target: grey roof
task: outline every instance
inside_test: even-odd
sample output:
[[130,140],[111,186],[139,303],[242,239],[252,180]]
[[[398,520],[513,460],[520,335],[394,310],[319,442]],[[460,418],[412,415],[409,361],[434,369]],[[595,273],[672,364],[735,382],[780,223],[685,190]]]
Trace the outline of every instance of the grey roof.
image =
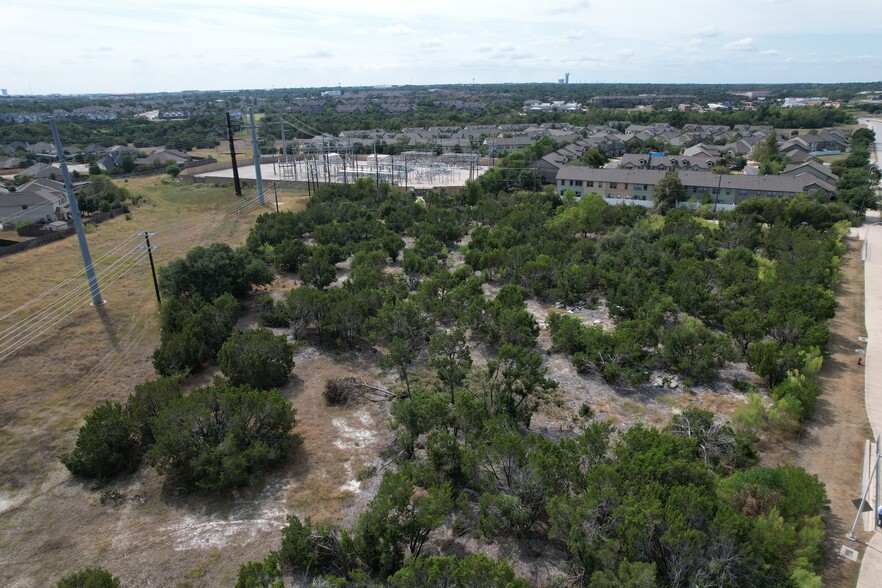
[[805,170],[803,173],[809,173],[805,168],[809,167],[818,171],[834,182],[838,180],[838,176],[833,173],[830,168],[814,160],[810,160],[799,163],[791,164],[785,167],[782,173],[789,175],[799,175],[791,173],[800,169]]
[[54,145],[47,142],[37,142],[28,146],[27,150],[32,153],[54,153],[55,151]]
[[[820,188],[831,193],[835,191],[835,187],[811,174],[805,173],[794,176],[773,175],[761,176],[753,176],[742,174],[720,175],[709,172],[691,171],[680,171],[679,175],[681,182],[686,186],[743,190],[795,193]],[[573,180],[651,184],[655,184],[665,176],[666,172],[659,170],[596,169],[578,166],[564,166],[558,171],[557,180]]]
[[623,166],[629,164],[642,167],[648,167],[662,165],[666,166],[689,167],[697,165],[704,169],[710,169],[720,161],[719,157],[672,155],[656,156],[651,156],[645,153],[641,154],[626,154],[622,154],[621,163]]
[[66,196],[63,183],[44,178],[35,180],[0,198],[0,206],[36,206],[48,204],[57,206],[62,202],[66,202]]
[[13,157],[0,157],[0,169],[10,169],[17,168],[21,165],[23,161],[21,158]]
[[35,164],[23,170],[21,173],[35,178],[49,178],[53,176],[61,177],[61,170],[49,164],[43,163],[35,163]]
[[665,176],[665,171],[636,169],[632,170],[620,169],[592,168],[584,166],[565,166],[560,168],[557,176],[557,180],[577,180],[623,182],[647,184],[654,184]]

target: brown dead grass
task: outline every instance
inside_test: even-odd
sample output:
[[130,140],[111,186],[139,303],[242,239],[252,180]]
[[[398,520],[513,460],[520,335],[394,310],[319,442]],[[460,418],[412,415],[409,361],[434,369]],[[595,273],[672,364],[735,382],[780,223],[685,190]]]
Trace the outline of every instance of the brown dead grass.
[[850,529],[856,512],[853,500],[859,498],[864,443],[871,435],[864,399],[864,371],[856,363],[855,349],[863,347],[857,337],[866,336],[864,316],[864,268],[859,256],[861,241],[846,239],[848,249],[841,266],[842,277],[836,289],[837,313],[829,324],[831,335],[824,364],[818,376],[824,394],[819,398],[815,418],[803,428],[793,455],[793,463],[818,476],[825,485],[831,502],[830,512],[825,515],[828,533],[825,544],[823,578],[824,586],[855,586],[860,565],[839,555],[840,548],[844,543],[863,554],[869,534],[863,533],[860,523],[857,535],[861,543],[846,541],[845,536]]
[[[84,414],[104,399],[123,400],[137,383],[155,375],[149,358],[158,341],[156,308],[147,261],[102,292],[108,303],[98,308],[83,306],[52,330],[0,365],[0,586],[45,586],[67,572],[88,565],[102,565],[122,577],[126,585],[229,585],[242,558],[261,556],[278,541],[278,532],[287,511],[284,476],[269,479],[264,489],[230,498],[199,497],[185,500],[165,492],[160,479],[148,468],[112,486],[126,496],[120,505],[100,504],[99,493],[70,477],[57,458],[71,447]],[[149,199],[133,211],[131,220],[120,217],[102,224],[88,236],[94,259],[140,230],[156,230],[157,262],[161,264],[184,253],[190,246],[219,241],[241,244],[260,209],[238,214],[224,214],[224,207],[238,202],[230,187],[193,186],[154,177],[133,179],[125,184],[133,193]],[[6,285],[0,304],[1,316],[59,283],[82,266],[75,239],[68,239],[0,260],[0,282]],[[279,194],[284,208],[299,208],[306,199],[300,194]],[[207,552],[225,544],[224,558],[208,558]],[[237,541],[242,549],[230,552],[228,542]],[[191,534],[205,539],[187,547]],[[291,466],[304,456],[304,449],[296,454]],[[200,566],[198,578],[186,573]]]

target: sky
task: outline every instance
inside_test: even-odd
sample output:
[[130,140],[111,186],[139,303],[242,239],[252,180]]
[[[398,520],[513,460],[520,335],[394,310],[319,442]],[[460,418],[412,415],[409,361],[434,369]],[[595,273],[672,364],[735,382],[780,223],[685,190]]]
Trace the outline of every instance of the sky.
[[875,81],[882,79],[882,2],[878,0],[741,0],[733,2],[682,0],[335,0],[331,2],[284,0],[27,0],[7,3],[3,10],[3,48],[0,86],[15,95],[59,93],[123,93],[161,91],[347,86],[554,82],[569,71],[571,83],[758,83]]

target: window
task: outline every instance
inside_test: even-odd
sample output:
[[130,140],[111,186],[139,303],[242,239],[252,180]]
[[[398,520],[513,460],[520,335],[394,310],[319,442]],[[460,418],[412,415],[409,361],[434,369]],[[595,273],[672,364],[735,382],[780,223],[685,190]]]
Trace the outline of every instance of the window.
[[594,182],[592,181],[586,181],[586,187],[592,187],[594,186]]
[[628,184],[626,183],[623,184],[623,189],[627,190],[628,188]]
[[614,189],[618,188],[618,183],[616,182],[610,182],[609,187],[611,188],[609,189]]
[[22,210],[26,210],[28,209],[28,205],[22,205]]
[[598,181],[597,183],[597,187],[603,187],[603,183],[602,181]]
[[577,186],[581,187],[583,183],[581,180],[577,180],[576,182],[576,186]]

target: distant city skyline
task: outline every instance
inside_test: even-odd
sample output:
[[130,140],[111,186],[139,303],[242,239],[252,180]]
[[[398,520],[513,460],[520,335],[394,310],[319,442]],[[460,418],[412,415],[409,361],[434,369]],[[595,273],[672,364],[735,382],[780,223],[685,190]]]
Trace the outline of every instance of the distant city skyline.
[[692,0],[674,2],[590,0],[404,2],[384,0],[370,2],[342,0],[325,6],[278,0],[235,1],[231,0],[155,0],[148,4],[33,0],[4,7],[4,66],[0,75],[0,88],[7,88],[10,95],[149,92],[254,88],[555,82],[569,71],[571,83],[725,83],[868,82],[882,78],[882,7],[877,0],[846,0],[835,5],[817,0],[744,0],[736,4],[709,4]]

